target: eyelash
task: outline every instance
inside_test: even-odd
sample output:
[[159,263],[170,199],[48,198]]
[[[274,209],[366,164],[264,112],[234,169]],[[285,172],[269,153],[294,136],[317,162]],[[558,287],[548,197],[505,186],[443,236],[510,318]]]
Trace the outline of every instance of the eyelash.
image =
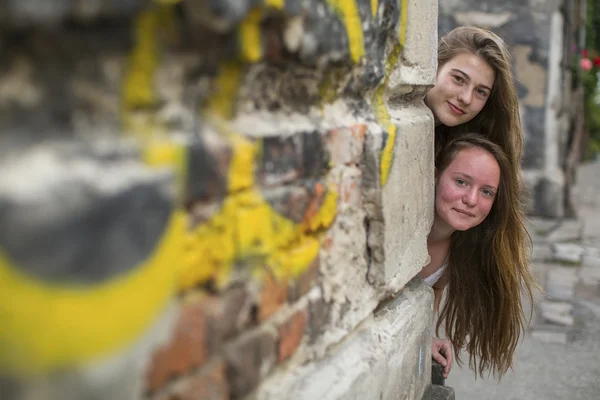
[[[494,192],[490,190],[486,189],[484,189],[483,192],[484,192],[483,194],[488,197],[492,197],[494,196]],[[456,179],[455,182],[459,185],[461,186],[468,185],[468,184],[465,180],[461,179]]]

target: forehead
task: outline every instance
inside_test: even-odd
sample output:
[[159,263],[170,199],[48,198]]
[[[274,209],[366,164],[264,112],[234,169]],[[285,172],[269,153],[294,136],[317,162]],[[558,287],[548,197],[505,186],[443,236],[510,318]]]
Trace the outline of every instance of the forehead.
[[500,178],[500,168],[494,156],[484,149],[477,147],[468,147],[460,150],[455,156],[444,172],[450,174],[463,174],[468,175],[474,179],[477,183],[498,187]]
[[468,75],[473,80],[475,84],[482,84],[491,87],[493,86],[495,75],[493,68],[481,57],[471,53],[461,52],[449,60],[442,68],[443,71],[449,71],[455,69],[462,71]]

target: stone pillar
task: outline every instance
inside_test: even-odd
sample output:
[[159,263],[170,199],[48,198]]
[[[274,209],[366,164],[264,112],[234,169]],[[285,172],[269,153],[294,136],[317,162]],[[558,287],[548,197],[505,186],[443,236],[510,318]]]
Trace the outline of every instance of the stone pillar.
[[464,0],[440,3],[439,34],[443,35],[458,25],[475,25],[490,28],[502,37],[510,47],[514,63],[514,71],[520,99],[520,109],[526,145],[523,163],[529,214],[549,217],[563,217],[569,213],[571,189],[565,176],[565,162],[572,142],[577,108],[572,78],[575,50],[579,41],[579,28],[582,22],[579,10],[581,1],[544,0],[533,2],[511,1],[501,2]]
[[243,399],[420,399],[431,377],[432,291],[415,275],[427,261],[426,239],[433,217],[433,117],[422,101],[436,72],[437,2],[432,0],[194,0],[106,2],[87,0],[22,1],[0,5],[2,68],[0,79],[0,252],[0,391],[10,399]]

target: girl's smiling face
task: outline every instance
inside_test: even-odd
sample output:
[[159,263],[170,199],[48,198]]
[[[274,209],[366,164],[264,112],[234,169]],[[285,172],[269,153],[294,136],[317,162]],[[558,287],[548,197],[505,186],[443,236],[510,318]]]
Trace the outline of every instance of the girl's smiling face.
[[500,167],[493,155],[483,148],[477,147],[468,147],[459,151],[447,168],[436,177],[436,193],[435,206],[436,216],[453,230],[465,231],[479,224],[489,215],[499,188],[500,176]]
[[463,52],[458,54],[443,65],[438,71],[435,86],[427,93],[426,103],[433,113],[437,124],[442,124],[449,127],[459,125],[471,120],[482,110],[491,94],[495,79],[495,73],[491,66],[479,56],[467,52]]

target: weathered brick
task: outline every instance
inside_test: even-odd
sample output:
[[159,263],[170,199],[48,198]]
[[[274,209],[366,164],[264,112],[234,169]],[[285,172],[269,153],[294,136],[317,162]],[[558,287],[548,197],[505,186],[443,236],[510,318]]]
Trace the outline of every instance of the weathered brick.
[[363,149],[366,132],[366,125],[359,124],[348,128],[339,128],[330,130],[327,135],[327,145],[333,165],[350,164],[359,164],[362,156]]
[[300,310],[294,314],[286,321],[279,326],[278,362],[282,362],[291,357],[299,346],[306,329],[308,318],[308,314],[306,310]]
[[311,178],[319,178],[323,176],[328,165],[329,158],[324,139],[320,133],[316,131],[310,132],[301,132],[285,138],[275,137],[270,137],[262,139],[262,157],[257,175],[259,183],[263,186],[276,186],[291,182],[298,179]]
[[311,264],[300,276],[291,282],[288,294],[289,294],[288,299],[289,302],[295,302],[308,292],[314,285],[317,281],[319,274],[319,270],[320,262],[318,258],[311,263]]
[[245,288],[240,286],[231,288],[217,296],[206,297],[204,303],[206,308],[207,346],[209,353],[212,354],[226,341],[248,326],[252,323],[251,313],[253,301],[247,292]]
[[229,400],[229,392],[228,383],[226,379],[225,364],[222,359],[218,358],[208,363],[206,367],[182,380],[176,384],[174,388],[165,393],[160,393],[151,400],[194,400],[198,399],[209,400]]
[[342,171],[341,180],[339,183],[340,201],[340,212],[348,208],[356,209],[362,207],[362,193],[361,191],[362,175],[361,171],[357,168],[346,168]]
[[282,186],[282,187],[262,189],[262,192],[268,203],[281,215],[297,223],[302,221],[311,200],[315,193],[304,186]]
[[182,306],[181,313],[174,331],[168,343],[156,350],[152,358],[148,371],[146,388],[150,393],[159,389],[173,378],[181,375],[203,364],[207,357],[206,332],[206,318],[204,305],[201,301],[188,302]]
[[226,370],[232,399],[237,399],[247,394],[253,390],[264,376],[269,373],[275,364],[276,356],[276,338],[273,332],[262,329],[257,329],[243,335],[225,347],[224,352],[226,363]]
[[288,282],[285,280],[278,280],[273,275],[268,275],[265,279],[260,294],[259,320],[263,321],[275,313],[286,301],[288,294]]

